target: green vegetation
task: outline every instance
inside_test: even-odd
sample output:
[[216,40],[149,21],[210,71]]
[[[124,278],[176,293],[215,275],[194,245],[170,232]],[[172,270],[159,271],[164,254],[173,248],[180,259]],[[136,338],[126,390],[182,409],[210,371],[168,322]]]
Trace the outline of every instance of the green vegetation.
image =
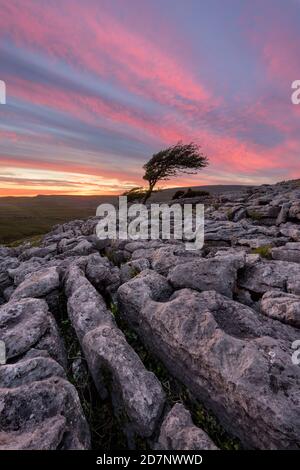
[[33,198],[23,197],[10,197],[0,198],[0,244],[10,244],[14,242],[20,243],[38,235],[44,234],[50,231],[53,225],[67,222],[76,219],[83,219],[95,215],[98,205],[104,202],[113,202],[116,197],[106,196],[38,196]]
[[271,252],[272,246],[270,245],[266,245],[253,249],[252,253],[254,254],[258,254],[262,257],[268,259],[272,259],[272,255]]
[[15,248],[25,243],[30,243],[31,247],[36,247],[40,246],[41,241],[43,237],[43,235],[34,235],[36,236],[22,238],[22,239],[11,242],[6,244],[8,247]]
[[262,219],[262,215],[258,212],[253,210],[254,211],[247,211],[248,217],[252,219],[253,220],[257,220],[257,221]]
[[231,209],[230,208],[227,212],[227,217],[229,221],[232,221],[233,219],[233,214]]

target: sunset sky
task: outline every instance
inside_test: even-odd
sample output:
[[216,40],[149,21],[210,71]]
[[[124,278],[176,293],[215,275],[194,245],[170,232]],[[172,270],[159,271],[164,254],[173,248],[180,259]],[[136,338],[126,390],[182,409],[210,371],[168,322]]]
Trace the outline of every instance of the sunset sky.
[[210,160],[210,166],[196,176],[183,176],[168,182],[167,187],[207,184],[260,184],[300,177],[300,107],[291,103],[291,83],[300,77],[300,0],[35,0],[0,0],[0,79],[7,83],[7,105],[0,105],[0,195],[73,194],[112,194],[142,184],[142,165],[157,151],[180,140],[197,142]]

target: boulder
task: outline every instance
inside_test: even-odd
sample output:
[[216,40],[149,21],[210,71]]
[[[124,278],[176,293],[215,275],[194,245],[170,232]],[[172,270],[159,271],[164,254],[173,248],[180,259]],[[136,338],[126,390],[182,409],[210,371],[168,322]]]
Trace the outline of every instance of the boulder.
[[202,259],[178,265],[170,271],[168,278],[169,282],[175,289],[186,288],[191,288],[199,291],[203,291],[213,289],[225,295],[230,298],[232,297],[236,282],[238,269],[242,268],[244,265],[244,257],[243,253],[225,256],[219,256],[214,258]]
[[151,264],[153,269],[159,273],[163,275],[167,276],[171,268],[173,268],[178,265],[186,263],[190,261],[197,261],[201,256],[201,252],[193,252],[186,250],[184,246],[169,245],[160,248],[154,251],[151,257]]
[[[144,306],[148,302],[149,298],[159,301],[165,301],[169,299],[173,291],[166,278],[152,270],[144,270],[130,281],[122,285],[118,290],[118,300],[121,300],[121,305],[125,305],[128,299],[128,305],[123,311],[126,320],[131,324],[138,322],[136,315],[136,311]],[[135,295],[131,297],[133,285],[134,287]],[[130,315],[132,311],[133,316]]]
[[13,279],[15,287],[16,286],[17,286],[23,282],[27,276],[28,275],[40,270],[47,262],[42,258],[31,258],[30,260],[22,262],[22,263],[17,266],[19,267],[8,269],[8,273],[11,278]]
[[59,288],[60,284],[59,276],[58,271],[56,267],[50,267],[42,269],[27,276],[23,282],[19,285],[12,295],[10,299],[15,301],[30,297],[33,298],[39,298],[45,296],[54,290]]
[[24,299],[17,302],[10,302],[0,307],[0,339],[5,342],[6,348],[6,354],[8,359],[21,355],[27,351],[39,341],[46,332],[49,326],[48,319],[48,308],[45,301],[38,299]]
[[25,250],[23,250],[19,257],[20,261],[25,261],[30,259],[34,257],[41,258],[43,258],[55,255],[56,253],[57,247],[57,243],[52,243],[54,244],[50,244],[45,247],[31,247]]
[[158,441],[155,447],[158,450],[217,450],[218,448],[204,431],[193,424],[190,413],[182,404],[176,403],[166,417],[162,424]]
[[90,448],[90,434],[76,390],[70,383],[60,377],[51,377],[51,378],[22,385],[15,388],[0,388],[0,450],[53,450],[57,449],[68,450],[82,450]]
[[290,203],[287,202],[282,204],[280,212],[276,220],[276,225],[280,225],[281,224],[286,223],[287,219],[288,219],[289,213]]
[[47,379],[54,376],[63,378],[67,378],[64,370],[57,362],[50,358],[36,356],[36,357],[23,359],[15,363],[4,365],[0,367],[0,388],[17,388],[30,383]]
[[110,325],[114,324],[113,316],[107,308],[103,298],[83,275],[82,278],[78,277],[76,286],[79,286],[72,291],[70,284],[70,280],[66,279],[67,285],[67,292],[72,292],[68,299],[67,305],[69,317],[80,341],[82,340],[86,333],[103,324]]

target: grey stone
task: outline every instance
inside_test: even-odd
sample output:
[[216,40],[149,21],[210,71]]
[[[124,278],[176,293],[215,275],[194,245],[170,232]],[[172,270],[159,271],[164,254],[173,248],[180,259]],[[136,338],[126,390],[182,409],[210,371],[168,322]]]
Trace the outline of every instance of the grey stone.
[[54,376],[66,378],[64,370],[57,362],[50,358],[40,357],[34,357],[32,358],[27,358],[15,363],[4,365],[0,367],[0,388],[15,388],[38,381],[47,379]]
[[156,450],[217,450],[218,448],[204,431],[193,424],[190,413],[182,404],[176,403],[166,417],[162,424],[158,441],[156,446]]
[[279,214],[278,215],[276,222],[277,226],[278,225],[285,223],[287,223],[286,222],[288,218],[289,213],[290,203],[283,203]]
[[52,450],[56,449],[69,450],[81,450],[90,448],[90,434],[80,403],[77,393],[74,387],[64,379],[57,377],[53,377],[46,380],[38,381],[15,388],[0,388],[0,450]]
[[107,258],[102,258],[97,252],[97,254],[89,256],[86,267],[85,274],[88,279],[95,287],[99,292],[105,294],[108,290],[110,293],[116,291],[120,284],[120,277],[119,268],[112,266],[109,262]]
[[160,248],[154,251],[151,257],[151,265],[154,270],[163,275],[167,276],[170,270],[177,265],[184,264],[190,261],[198,260],[201,256],[201,252],[193,252],[186,250],[184,246],[169,245]]
[[38,298],[45,296],[60,286],[59,274],[58,273],[57,268],[53,267],[45,268],[27,276],[23,282],[19,285],[12,295],[10,300],[20,300],[27,297]]
[[112,315],[107,308],[104,300],[102,297],[83,275],[78,275],[77,279],[72,281],[77,283],[72,285],[69,278],[66,279],[67,287],[67,295],[70,294],[67,305],[69,317],[80,341],[81,341],[86,333],[103,324],[112,325],[114,322]]
[[264,294],[261,301],[261,311],[266,315],[272,318],[295,327],[300,328],[300,297],[295,295],[279,291],[273,290],[275,291],[269,291]]
[[[162,360],[171,373],[186,385],[196,398],[203,402],[218,418],[228,431],[239,438],[247,448],[273,449],[295,449],[299,448],[300,416],[298,412],[300,377],[300,369],[291,362],[291,344],[299,337],[297,330],[262,315],[213,291],[209,291],[201,293],[188,289],[177,292],[166,302],[157,302],[151,299],[145,276],[140,275],[119,288],[118,293],[120,310],[123,316],[138,333],[149,349]],[[148,303],[145,298],[139,300],[142,280],[144,284],[144,292],[148,291]]]
[[45,301],[37,299],[24,299],[17,302],[10,302],[0,307],[0,339],[6,344],[6,354],[8,359],[12,358],[21,354],[25,353],[28,349],[36,344],[46,332],[49,326],[48,319],[48,308]]
[[247,262],[244,271],[239,275],[238,282],[239,286],[255,293],[263,294],[269,290],[277,289],[300,295],[300,264],[283,261],[267,261],[260,259],[254,259],[253,262]]
[[[159,301],[165,301],[169,299],[173,291],[166,278],[152,270],[144,270],[130,281],[122,285],[118,290],[118,299],[126,299],[129,300],[128,308],[124,309],[126,320],[131,324],[137,322],[136,312],[144,306],[148,302],[149,298]],[[134,286],[135,295],[131,297],[132,290],[132,286]],[[131,316],[131,312],[133,312],[133,316]],[[122,300],[122,304],[125,302]]]
[[203,291],[213,289],[231,298],[232,297],[237,277],[237,271],[244,266],[245,261],[243,253],[237,254],[236,255],[220,256],[213,258],[205,259],[201,259],[183,264],[178,265],[170,271],[168,278],[169,281],[172,286],[177,289],[184,288],[192,288],[196,290]]
[[50,255],[52,255],[56,254],[57,245],[58,244],[55,243],[51,244],[46,247],[32,247],[25,250],[21,253],[20,257],[19,257],[21,261],[25,261],[30,259],[31,258],[35,257],[40,258],[44,258]]
[[31,258],[30,260],[22,262],[22,263],[17,266],[19,267],[8,269],[8,273],[11,278],[13,279],[15,287],[16,286],[17,286],[23,282],[27,276],[28,275],[34,273],[39,270],[46,264],[46,261],[42,258]]
[[291,262],[300,263],[300,242],[296,242],[292,243],[288,243],[284,246],[273,248],[271,252],[272,253],[272,257],[274,260],[278,260]]
[[[135,431],[140,435],[144,437],[149,437],[153,432],[163,409],[165,398],[161,385],[153,373],[146,370],[140,359],[126,341],[125,336],[115,327],[103,326],[97,328],[86,334],[83,340],[83,347],[88,364],[96,385],[102,394],[103,384],[107,385],[112,392],[115,408],[119,408],[119,412],[121,416],[125,414],[129,419]],[[103,383],[103,375],[109,373],[110,379],[108,384]]]

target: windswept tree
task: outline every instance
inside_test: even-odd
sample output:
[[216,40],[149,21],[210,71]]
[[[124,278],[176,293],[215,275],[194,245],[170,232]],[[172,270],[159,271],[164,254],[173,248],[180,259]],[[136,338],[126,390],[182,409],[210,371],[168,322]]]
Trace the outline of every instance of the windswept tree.
[[194,174],[209,164],[208,159],[200,150],[199,146],[192,142],[188,144],[184,144],[181,142],[180,142],[155,154],[152,157],[143,167],[145,170],[144,180],[148,181],[149,187],[145,195],[143,202],[145,203],[151,195],[154,188],[158,181],[167,180],[177,176],[181,173],[190,174]]

